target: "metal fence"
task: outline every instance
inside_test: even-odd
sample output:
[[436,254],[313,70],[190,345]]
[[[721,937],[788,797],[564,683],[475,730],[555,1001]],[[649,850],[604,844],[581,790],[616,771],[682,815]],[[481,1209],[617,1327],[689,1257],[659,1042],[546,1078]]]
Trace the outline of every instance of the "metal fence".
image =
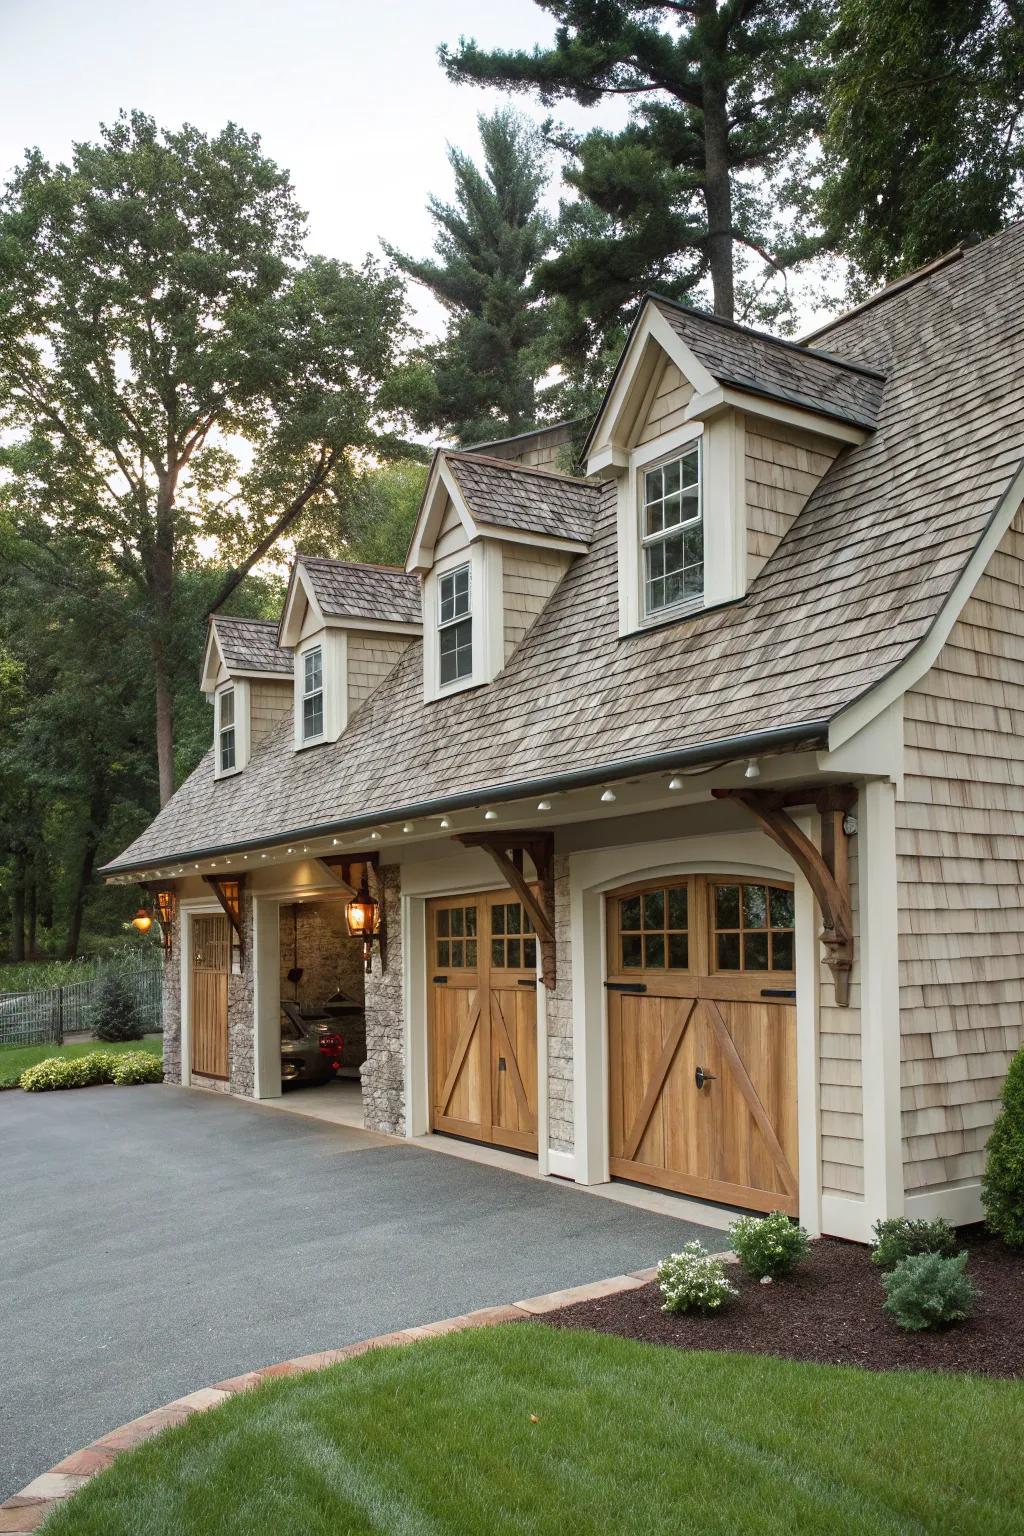
[[[21,993],[0,993],[0,1045],[61,1044],[66,1035],[89,1031],[93,1024],[91,1012],[105,973],[101,970],[89,980],[43,990]],[[121,973],[133,987],[149,1033],[162,1029],[162,967],[148,965],[123,969]]]

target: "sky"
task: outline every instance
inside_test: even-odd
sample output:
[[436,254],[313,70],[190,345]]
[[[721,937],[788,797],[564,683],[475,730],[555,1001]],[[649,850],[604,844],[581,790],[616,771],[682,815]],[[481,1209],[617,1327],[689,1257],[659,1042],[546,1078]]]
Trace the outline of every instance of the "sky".
[[[432,248],[432,226],[425,207],[428,194],[451,195],[447,143],[477,151],[476,115],[508,101],[501,93],[449,83],[436,59],[437,46],[469,35],[488,46],[531,46],[552,37],[551,19],[530,0],[285,0],[181,0],[160,7],[152,0],[0,0],[0,180],[5,181],[31,145],[54,160],[66,159],[74,141],[94,138],[100,122],[113,120],[120,108],[141,108],[170,128],[187,121],[210,133],[230,119],[262,136],[264,151],[290,171],[300,202],[309,213],[310,249],[356,263],[382,239],[420,257]],[[617,126],[626,120],[626,107],[613,102],[589,113],[570,105],[556,113],[565,123]],[[440,312],[422,293],[414,298],[422,326],[435,332]],[[548,115],[539,103],[517,96],[515,105],[538,121]]]

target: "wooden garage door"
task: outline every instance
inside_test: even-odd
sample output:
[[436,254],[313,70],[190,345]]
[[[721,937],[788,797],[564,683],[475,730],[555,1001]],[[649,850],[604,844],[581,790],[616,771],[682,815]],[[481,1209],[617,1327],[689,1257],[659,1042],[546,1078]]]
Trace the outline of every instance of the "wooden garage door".
[[503,892],[431,902],[428,911],[428,1024],[430,1038],[431,1128],[519,1150],[537,1151],[536,941],[520,903]]
[[224,1079],[229,1076],[227,994],[230,948],[229,924],[225,915],[192,917],[192,963],[190,1024],[191,1036],[191,1068],[194,1073]]
[[795,1215],[798,1208],[794,919],[792,887],[760,880],[716,875],[665,880],[614,892],[608,899],[608,983],[611,1174],[756,1210],[780,1209]]

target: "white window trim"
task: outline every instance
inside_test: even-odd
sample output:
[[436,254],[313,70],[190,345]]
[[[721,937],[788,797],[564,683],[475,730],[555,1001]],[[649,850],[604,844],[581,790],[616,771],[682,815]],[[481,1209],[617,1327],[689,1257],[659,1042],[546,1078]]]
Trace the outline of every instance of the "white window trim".
[[[703,585],[701,592],[660,608],[648,610],[645,549],[658,542],[662,542],[674,533],[696,525],[704,526],[704,454],[702,441],[699,436],[696,440],[669,451],[657,460],[640,465],[634,470],[635,482],[633,493],[636,510],[636,537],[638,541],[637,565],[640,584],[638,596],[638,610],[645,626],[661,623],[703,609],[705,601]],[[698,454],[698,516],[649,537],[645,533],[646,509],[645,476],[651,469],[677,461],[695,446]]]
[[[301,706],[298,721],[298,726],[304,746],[323,740],[326,724],[326,700],[325,693],[326,671],[326,659],[322,643],[316,642],[305,646],[302,655],[301,695],[297,700],[297,707]],[[306,704],[309,700],[319,697],[320,704],[321,730],[311,733],[307,733],[305,724]],[[309,661],[315,654],[319,659],[319,687],[313,690],[309,689]]]
[[[706,421],[691,421],[630,451],[627,468],[618,478],[617,524],[619,631],[621,637],[682,619],[745,595],[747,542],[745,468],[745,419],[740,412],[726,410]],[[702,519],[704,534],[704,598],[645,615],[640,529],[642,525],[642,471],[679,455],[696,441],[700,442]]]
[[[325,627],[308,634],[296,648],[294,655],[293,741],[295,751],[310,749],[337,740],[347,724],[347,635],[345,631],[331,627]],[[303,738],[303,702],[305,695],[305,655],[318,647],[321,651],[321,681],[323,697],[323,733],[315,737]]]
[[[475,652],[476,633],[478,626],[475,618],[473,602],[474,598],[472,560],[468,557],[464,564],[455,566],[438,574],[436,585],[436,622],[438,633],[438,691],[448,691],[472,675],[472,663]],[[457,677],[444,682],[440,676],[442,653],[442,638],[445,630],[452,629],[468,621],[470,626],[470,670],[464,677]],[[453,578],[463,570],[467,573],[467,608],[446,621],[443,616],[443,583]]]
[[[504,618],[502,584],[502,557],[500,544],[490,539],[475,539],[467,546],[454,551],[437,562],[426,575],[424,581],[424,611],[427,620],[424,631],[424,700],[430,702],[489,682],[500,672],[504,659]],[[470,674],[442,687],[440,683],[439,611],[439,578],[467,564],[470,568],[470,615],[473,625],[473,666]]]
[[[246,679],[230,678],[218,686],[214,699],[214,779],[225,779],[241,773],[248,764],[251,746],[250,713],[250,684]],[[230,768],[222,770],[220,749],[222,700],[229,692],[234,694],[235,765]]]

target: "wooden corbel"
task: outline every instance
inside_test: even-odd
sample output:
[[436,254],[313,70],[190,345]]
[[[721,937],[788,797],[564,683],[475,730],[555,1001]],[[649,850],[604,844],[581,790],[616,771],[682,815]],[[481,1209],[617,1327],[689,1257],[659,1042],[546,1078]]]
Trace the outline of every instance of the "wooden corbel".
[[[857,802],[857,789],[852,785],[816,786],[778,792],[741,788],[711,790],[715,798],[733,800],[743,805],[771,838],[792,858],[812,889],[822,914],[823,926],[820,939],[826,950],[826,961],[833,977],[837,1006],[848,1006],[854,947],[847,838],[843,828],[844,817]],[[790,817],[788,807],[813,804],[822,818],[822,847],[820,851]]]
[[244,953],[244,941],[242,921],[242,892],[244,884],[244,875],[233,877],[226,877],[204,874],[203,879],[213,890],[219,903],[226,915],[234,935],[232,947],[236,950],[240,961]]
[[[454,840],[468,847],[480,847],[489,854],[509,886],[515,893],[529,917],[539,941],[541,961],[541,982],[547,989],[553,990],[556,984],[553,851],[554,843],[553,833],[526,830],[497,832],[486,831],[457,833]],[[523,854],[531,859],[537,874],[536,890],[526,881],[523,871]]]
[[320,856],[317,862],[326,869],[333,878],[338,879],[355,895],[359,890],[364,875],[373,870],[377,891],[377,901],[379,910],[377,931],[374,937],[379,945],[382,973],[386,968],[387,954],[386,902],[378,852],[367,852]]

